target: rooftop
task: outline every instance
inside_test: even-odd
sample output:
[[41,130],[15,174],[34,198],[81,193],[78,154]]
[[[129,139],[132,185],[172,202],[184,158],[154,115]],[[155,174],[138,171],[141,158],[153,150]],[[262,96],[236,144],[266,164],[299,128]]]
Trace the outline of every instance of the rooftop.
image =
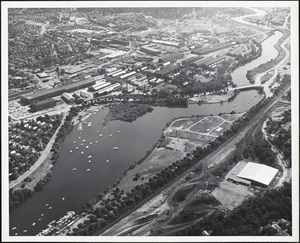
[[251,162],[248,162],[243,169],[239,172],[238,177],[254,181],[258,182],[265,185],[269,185],[273,178],[274,178],[278,171],[279,170],[265,165]]

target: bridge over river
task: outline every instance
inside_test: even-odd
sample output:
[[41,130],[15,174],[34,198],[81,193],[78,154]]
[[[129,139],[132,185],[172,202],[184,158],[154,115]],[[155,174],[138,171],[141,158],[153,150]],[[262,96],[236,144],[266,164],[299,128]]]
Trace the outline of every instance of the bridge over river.
[[263,86],[261,85],[246,85],[244,86],[239,86],[232,89],[235,90],[243,90],[258,89],[263,88]]

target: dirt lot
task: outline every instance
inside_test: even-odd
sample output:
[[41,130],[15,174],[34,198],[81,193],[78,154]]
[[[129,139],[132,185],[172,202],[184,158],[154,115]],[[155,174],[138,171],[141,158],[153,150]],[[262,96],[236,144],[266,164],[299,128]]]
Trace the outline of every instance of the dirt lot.
[[248,189],[246,186],[241,185],[237,185],[231,182],[226,181],[222,181],[219,185],[212,193],[213,196],[225,206],[230,210],[241,204],[244,199],[249,196],[253,195]]

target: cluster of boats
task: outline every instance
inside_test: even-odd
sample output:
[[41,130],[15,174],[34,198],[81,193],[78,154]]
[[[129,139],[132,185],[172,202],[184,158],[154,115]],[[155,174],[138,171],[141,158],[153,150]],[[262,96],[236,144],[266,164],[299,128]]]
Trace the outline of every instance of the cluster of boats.
[[48,227],[39,233],[38,232],[37,236],[41,236],[50,235],[53,231],[58,230],[62,227],[67,225],[68,226],[74,223],[75,212],[73,211],[68,211],[66,215],[63,216],[63,217],[56,221],[56,220],[51,221],[48,225]]
[[[91,159],[92,156],[90,154],[88,157],[89,160],[87,161],[90,163],[92,162]],[[84,146],[84,144],[86,141],[84,138],[81,143],[81,146]],[[77,129],[81,131],[82,131],[82,123],[79,124],[80,128],[81,129]],[[88,122],[87,125],[89,127],[93,124],[90,122]],[[118,150],[118,147],[114,147],[113,150]],[[100,132],[99,137],[101,137],[104,135],[101,133]],[[87,146],[84,148],[88,149],[89,147],[89,145],[85,145]],[[77,171],[77,168],[73,168],[73,171]],[[89,168],[85,170],[88,172],[91,170]],[[84,153],[84,151],[81,151],[81,155],[85,154]],[[110,134],[109,133],[109,137],[111,137],[114,135]],[[96,139],[95,144],[99,143],[98,142]],[[80,148],[78,147],[74,148],[77,150]],[[94,142],[90,142],[90,145],[94,144],[92,143]],[[74,150],[70,150],[70,153],[74,152],[72,151]],[[106,160],[107,164],[109,161],[110,160]],[[98,133],[99,133],[99,130],[95,131]],[[75,144],[76,144],[76,141],[72,142]],[[105,130],[108,130],[106,129],[108,128],[104,127]],[[116,131],[119,133],[120,133],[120,131]],[[80,139],[81,139],[80,135],[79,138]],[[116,125],[115,127],[117,127]]]

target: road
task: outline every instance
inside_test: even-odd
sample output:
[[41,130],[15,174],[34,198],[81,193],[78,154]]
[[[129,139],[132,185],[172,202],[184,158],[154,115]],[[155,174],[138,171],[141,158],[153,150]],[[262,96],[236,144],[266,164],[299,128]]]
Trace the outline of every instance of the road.
[[57,129],[47,145],[39,158],[35,163],[35,164],[30,167],[30,169],[20,176],[15,180],[10,182],[9,187],[9,189],[14,189],[21,183],[22,183],[25,178],[29,176],[43,163],[45,159],[48,155],[49,154],[56,137],[56,136],[66,117],[68,113],[64,113],[61,123]]
[[288,165],[286,161],[284,159],[282,155],[276,148],[269,140],[266,132],[264,128],[266,127],[266,121],[265,121],[262,127],[263,136],[270,145],[272,150],[274,153],[276,155],[278,164],[280,165],[283,170],[281,177],[278,181],[275,187],[280,187],[284,184],[283,183],[287,181],[288,182],[291,178],[291,170]]

